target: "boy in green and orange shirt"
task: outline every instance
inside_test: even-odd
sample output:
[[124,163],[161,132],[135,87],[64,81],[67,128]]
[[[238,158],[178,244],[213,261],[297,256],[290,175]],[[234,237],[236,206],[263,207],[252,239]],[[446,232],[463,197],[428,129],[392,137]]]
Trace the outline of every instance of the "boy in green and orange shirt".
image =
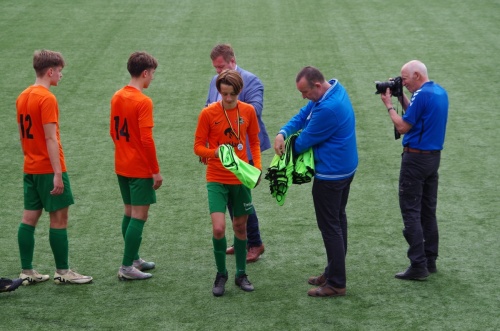
[[163,179],[160,173],[152,131],[154,125],[153,116],[153,102],[149,97],[142,93],[143,89],[148,88],[153,78],[158,64],[156,58],[145,52],[135,52],[130,55],[127,65],[131,78],[129,84],[115,93],[111,101],[110,134],[115,146],[115,169],[124,206],[124,215],[122,221],[122,233],[125,243],[123,260],[118,272],[118,278],[122,280],[138,280],[153,277],[150,273],[142,272],[155,268],[155,263],[147,262],[140,258],[139,251],[142,239],[143,228],[147,220],[150,205],[156,202],[156,191],[162,184]]
[[248,216],[253,210],[251,193],[250,189],[243,185],[232,172],[224,168],[219,158],[219,146],[226,144],[233,146],[236,154],[241,161],[248,162],[248,158],[246,145],[249,144],[255,167],[262,170],[259,137],[258,139],[259,127],[255,111],[252,105],[239,101],[238,96],[243,87],[243,81],[239,73],[234,70],[225,70],[218,75],[216,86],[222,97],[221,101],[213,103],[202,110],[199,116],[195,134],[194,151],[196,155],[208,159],[206,175],[209,207],[212,222],[214,255],[217,268],[217,272],[212,291],[214,296],[222,296],[225,291],[225,284],[228,278],[228,272],[226,268],[226,257],[227,241],[225,235],[225,213],[228,202],[232,205],[234,216],[232,222],[234,233],[234,243],[236,266],[235,284],[245,291],[253,291],[254,287],[247,278],[246,271],[247,240],[246,233],[246,223]]
[[68,239],[67,230],[69,206],[74,202],[66,167],[59,131],[59,110],[56,98],[49,90],[51,86],[57,86],[61,78],[65,62],[60,53],[48,50],[39,50],[34,53],[33,64],[36,74],[35,83],[23,91],[16,100],[17,119],[24,158],[24,210],[22,220],[18,230],[18,242],[20,253],[22,271],[20,275],[24,285],[30,285],[48,280],[49,276],[37,272],[32,265],[35,241],[35,229],[44,208],[49,214],[50,222],[49,241],[55,259],[56,269],[54,280],[56,284],[65,283],[73,283],[80,284],[92,282],[92,277],[80,275],[69,268],[68,257]]

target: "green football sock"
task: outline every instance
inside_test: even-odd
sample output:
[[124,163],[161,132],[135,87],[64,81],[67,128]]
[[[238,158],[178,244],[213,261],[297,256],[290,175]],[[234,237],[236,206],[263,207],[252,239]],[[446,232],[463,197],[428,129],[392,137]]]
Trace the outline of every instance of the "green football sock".
[[20,253],[21,263],[21,269],[33,269],[32,263],[35,243],[35,236],[34,238],[35,231],[35,227],[27,224],[21,223],[18,229],[18,244]]
[[213,243],[215,260],[218,272],[226,274],[227,273],[226,264],[226,256],[227,242],[226,237],[224,237],[220,239],[212,238]]
[[[124,215],[122,221],[122,234],[125,241],[125,237],[129,224],[130,224],[131,216]],[[137,252],[136,257],[135,255],[134,260],[138,260],[139,258],[139,252]]]
[[131,218],[130,216],[124,215],[122,221],[122,227],[121,227],[123,238],[125,239],[126,232],[128,228]]
[[138,254],[142,239],[142,235],[144,226],[145,225],[145,221],[133,218],[131,218],[129,225],[126,232],[125,239],[125,243],[124,256],[122,262],[123,266],[132,266],[133,261]]
[[246,273],[246,267],[247,245],[247,240],[241,240],[234,236],[234,248],[236,264],[236,277]]
[[58,229],[50,228],[49,233],[49,240],[55,261],[56,267],[57,270],[65,269],[69,269],[68,257],[69,247],[67,232],[67,229]]

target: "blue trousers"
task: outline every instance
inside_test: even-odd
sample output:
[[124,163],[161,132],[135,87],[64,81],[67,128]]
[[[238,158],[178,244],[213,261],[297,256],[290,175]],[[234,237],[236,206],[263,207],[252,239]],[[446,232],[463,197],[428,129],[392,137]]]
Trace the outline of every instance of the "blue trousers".
[[428,154],[409,153],[405,152],[402,155],[399,183],[399,202],[404,225],[403,234],[409,246],[407,256],[411,262],[411,267],[426,267],[428,260],[436,260],[438,253],[439,235],[436,214],[438,187],[438,170],[440,162],[440,153]]
[[338,288],[346,288],[346,277],[345,258],[347,251],[347,224],[346,207],[350,189],[350,185],[354,176],[346,179],[335,181],[329,181],[314,179],[312,191],[314,205],[318,227],[321,233],[326,251],[327,259],[327,265],[325,269],[325,274],[329,285]]

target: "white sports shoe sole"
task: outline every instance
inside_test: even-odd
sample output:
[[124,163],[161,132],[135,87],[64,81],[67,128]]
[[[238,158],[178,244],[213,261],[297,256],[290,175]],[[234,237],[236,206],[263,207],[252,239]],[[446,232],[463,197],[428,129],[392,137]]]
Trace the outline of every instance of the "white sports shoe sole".
[[93,278],[91,276],[87,276],[81,275],[75,272],[70,270],[69,272],[63,275],[60,274],[56,272],[54,275],[54,282],[57,284],[84,284],[92,282]]
[[32,285],[42,282],[46,281],[50,278],[49,275],[42,275],[35,271],[33,275],[29,275],[27,274],[21,273],[19,277],[20,278],[24,281],[21,283],[25,286]]
[[142,280],[147,279],[152,277],[152,274],[143,272],[134,267],[129,271],[127,271],[123,268],[120,268],[118,272],[118,278],[125,281],[130,280]]

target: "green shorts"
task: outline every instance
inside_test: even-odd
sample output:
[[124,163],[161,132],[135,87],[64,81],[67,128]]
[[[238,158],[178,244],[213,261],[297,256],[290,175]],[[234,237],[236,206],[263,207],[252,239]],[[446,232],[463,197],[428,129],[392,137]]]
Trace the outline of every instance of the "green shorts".
[[124,204],[137,206],[144,205],[148,205],[156,203],[156,193],[153,187],[154,182],[152,178],[131,178],[117,175],[121,194],[122,198]]
[[64,188],[63,194],[54,196],[50,194],[54,187],[53,178],[54,180],[54,174],[24,174],[23,182],[24,192],[24,210],[40,210],[43,208],[47,212],[51,212],[68,207],[74,203],[74,201],[70,185],[69,178],[65,171],[62,175],[62,177]]
[[224,184],[213,182],[208,182],[207,185],[209,209],[210,213],[219,212],[225,213],[229,203],[232,206],[233,216],[239,216],[252,214],[254,211],[250,189],[241,184],[234,185]]

